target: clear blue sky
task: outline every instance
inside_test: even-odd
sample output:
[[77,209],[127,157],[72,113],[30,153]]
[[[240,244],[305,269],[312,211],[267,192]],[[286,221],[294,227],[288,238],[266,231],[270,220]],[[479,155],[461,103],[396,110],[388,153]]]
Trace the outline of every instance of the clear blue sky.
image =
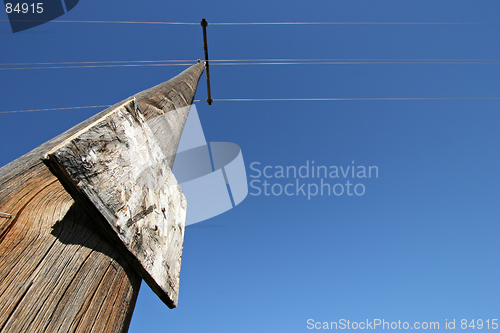
[[[178,309],[170,310],[143,283],[129,332],[309,332],[306,320],[359,322],[378,318],[391,322],[439,322],[443,331],[445,322],[455,319],[459,331],[461,319],[500,319],[500,174],[500,100],[404,100],[396,101],[278,102],[232,102],[196,103],[208,141],[231,141],[241,146],[250,182],[256,177],[249,164],[260,161],[261,166],[303,166],[306,162],[329,166],[378,166],[378,178],[348,180],[364,184],[366,191],[362,196],[269,196],[248,196],[239,206],[222,215],[186,228]],[[217,59],[305,58],[312,59],[497,59],[500,63],[500,25],[402,25],[208,26],[210,58]],[[347,64],[343,65],[211,66],[213,98],[257,98],[500,97],[500,64]],[[113,1],[83,0],[59,20],[113,20],[198,22],[204,17],[210,22],[328,21],[361,22],[499,22],[499,1],[342,1]],[[0,22],[0,63],[188,59],[203,58],[202,27],[198,26],[49,23],[13,35],[7,22]],[[1,111],[111,104],[175,76],[187,66],[156,67],[1,70]],[[4,165],[102,109],[77,110],[0,114],[2,139],[0,165]],[[206,87],[202,76],[196,99],[206,99]],[[297,180],[271,178],[266,181],[284,186]],[[347,182],[342,179],[324,179],[331,184]],[[320,183],[317,179],[298,179],[304,183]]]

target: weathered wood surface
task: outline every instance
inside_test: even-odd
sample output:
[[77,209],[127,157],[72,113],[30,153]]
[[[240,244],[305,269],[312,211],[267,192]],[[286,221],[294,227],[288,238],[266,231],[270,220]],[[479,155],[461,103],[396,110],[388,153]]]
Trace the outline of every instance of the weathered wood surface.
[[186,199],[176,179],[168,165],[168,161],[141,113],[135,100],[131,100],[88,127],[71,137],[45,156],[44,161],[68,191],[90,214],[97,221],[102,223],[111,237],[116,237],[133,256],[129,259],[136,269],[168,306],[173,307],[177,306],[182,251],[186,214]]
[[[118,244],[104,233],[101,226],[74,200],[57,179],[40,160],[43,156],[69,138],[135,97],[171,168],[182,129],[188,110],[184,107],[192,103],[199,78],[203,71],[203,63],[198,63],[171,80],[122,101],[87,120],[0,169],[0,211],[12,214],[11,218],[0,217],[0,332],[127,332],[141,280],[140,276]],[[171,133],[167,126],[173,127]]]
[[0,332],[121,332],[127,330],[141,281],[140,277],[124,258],[122,254],[97,230],[97,226],[82,210],[43,164],[39,164],[5,184],[4,191],[0,192],[1,210],[14,213],[2,235],[0,246]]

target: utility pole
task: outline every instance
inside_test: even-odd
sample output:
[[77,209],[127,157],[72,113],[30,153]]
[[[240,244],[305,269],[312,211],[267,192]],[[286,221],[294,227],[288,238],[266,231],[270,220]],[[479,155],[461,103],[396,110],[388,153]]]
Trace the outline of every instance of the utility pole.
[[200,62],[168,81],[130,97],[90,118],[0,169],[0,284],[0,332],[127,332],[142,279],[144,279],[165,304],[171,308],[177,305],[186,205],[185,198],[171,171],[179,142],[205,63]]

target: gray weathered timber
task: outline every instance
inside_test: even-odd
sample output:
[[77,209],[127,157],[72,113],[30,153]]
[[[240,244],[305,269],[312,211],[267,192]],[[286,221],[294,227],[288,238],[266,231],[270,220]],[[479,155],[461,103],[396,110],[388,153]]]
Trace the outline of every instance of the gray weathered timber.
[[90,214],[97,221],[102,223],[112,238],[116,236],[132,255],[131,261],[141,275],[164,302],[170,307],[177,306],[181,262],[186,213],[186,199],[176,179],[168,165],[168,161],[145,120],[135,101],[130,100],[56,147],[44,157],[44,161],[68,191]]
[[171,169],[188,109],[184,107],[192,103],[198,81],[203,71],[203,62],[191,67],[173,79],[124,100],[92,117],[0,169],[0,211],[12,214],[10,218],[0,216],[0,332],[127,332],[141,281],[141,274],[133,264],[130,253],[122,243],[106,234],[102,225],[81,204],[76,202],[40,159],[49,152],[82,130],[95,123],[122,105],[135,98]]

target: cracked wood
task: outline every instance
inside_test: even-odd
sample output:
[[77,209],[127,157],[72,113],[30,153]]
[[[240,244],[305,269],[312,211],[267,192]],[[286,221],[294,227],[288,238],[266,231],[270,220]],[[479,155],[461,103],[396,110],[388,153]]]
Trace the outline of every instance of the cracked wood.
[[131,100],[68,139],[45,156],[44,161],[73,197],[86,208],[90,215],[102,224],[111,237],[117,237],[132,255],[132,263],[160,297],[170,307],[175,307],[177,303],[186,213],[186,199],[172,172],[168,166],[168,161],[135,101]]

